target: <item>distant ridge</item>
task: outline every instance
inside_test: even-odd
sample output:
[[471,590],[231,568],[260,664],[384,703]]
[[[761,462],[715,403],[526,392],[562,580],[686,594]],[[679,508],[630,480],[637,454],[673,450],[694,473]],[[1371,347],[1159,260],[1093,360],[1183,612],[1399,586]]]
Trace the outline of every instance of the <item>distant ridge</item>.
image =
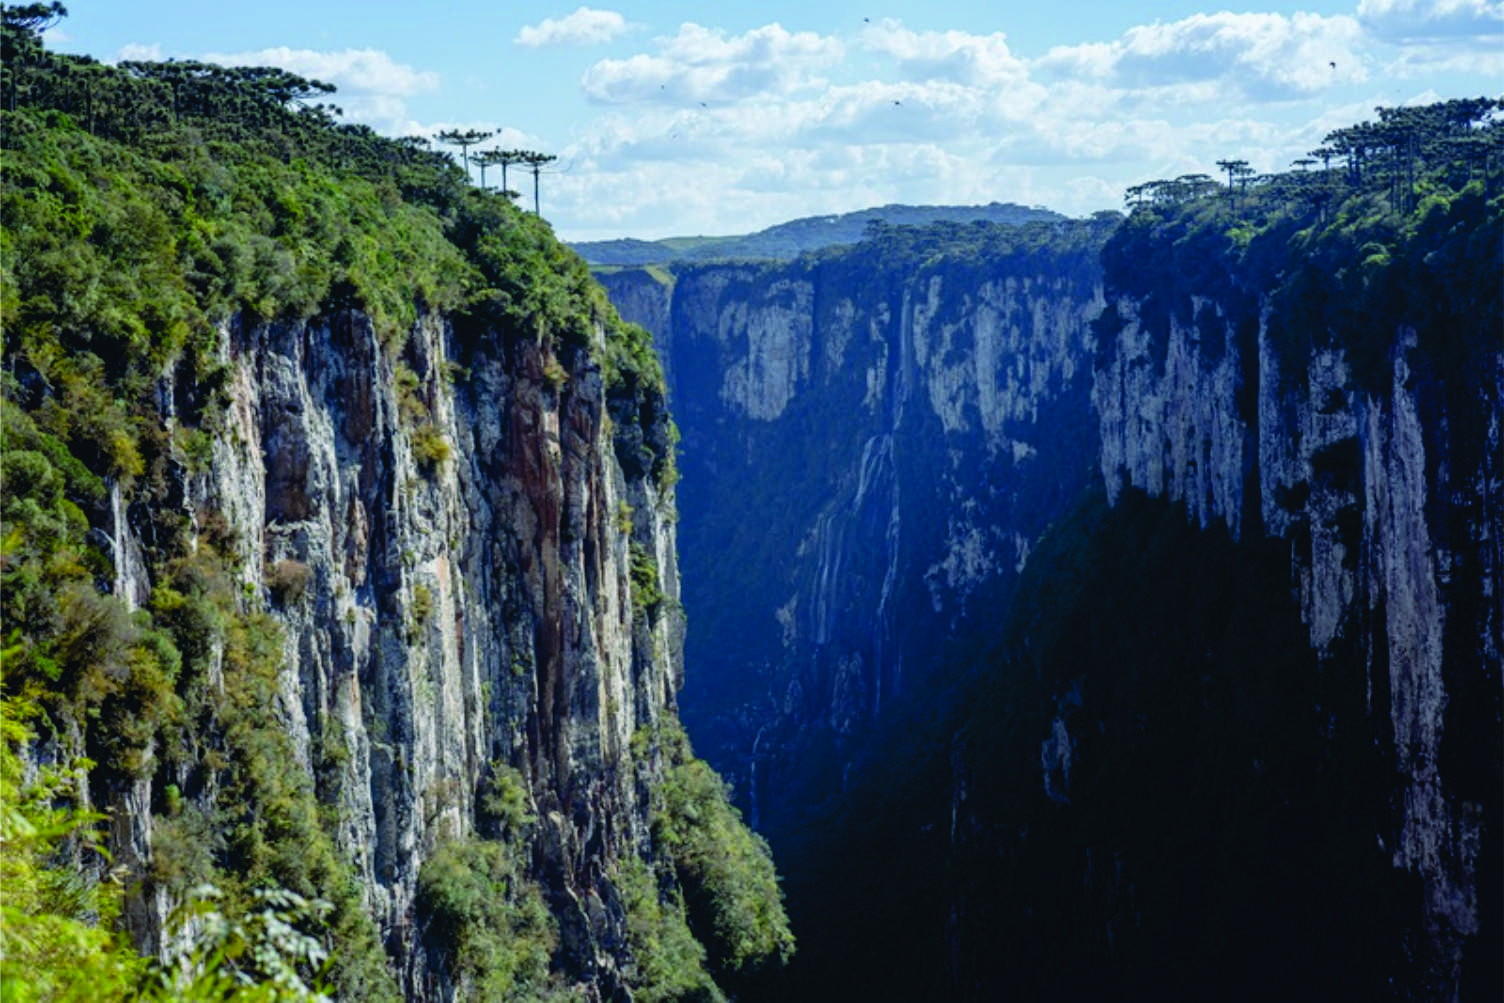
[[1009,224],[1066,220],[1064,215],[1042,208],[1029,208],[1013,203],[992,203],[985,205],[961,206],[915,206],[894,204],[842,214],[807,217],[779,224],[749,235],[676,237],[650,241],[629,238],[575,243],[571,245],[592,267],[639,266],[677,262],[734,259],[790,260],[807,251],[860,241],[869,223],[879,221],[894,225],[922,225],[935,222],[961,222],[984,221]]

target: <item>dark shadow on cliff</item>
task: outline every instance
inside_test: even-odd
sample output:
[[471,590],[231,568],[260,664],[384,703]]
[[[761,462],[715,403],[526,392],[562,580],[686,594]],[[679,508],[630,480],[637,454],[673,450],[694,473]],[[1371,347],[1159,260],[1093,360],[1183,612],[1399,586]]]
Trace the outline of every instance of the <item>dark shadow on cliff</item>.
[[1363,657],[1340,647],[1318,660],[1292,597],[1288,543],[1233,541],[1221,526],[1198,530],[1183,509],[1130,491],[1113,509],[1094,496],[1053,527],[1032,559],[1004,628],[953,647],[953,678],[933,699],[917,694],[886,722],[881,749],[851,768],[846,795],[819,808],[802,831],[773,834],[801,944],[789,995],[799,999],[1074,999],[1102,993],[1167,999],[1402,998],[1425,980],[1405,963],[1424,891],[1374,839],[1394,810],[1394,767],[1379,751],[1389,712],[1380,677],[1368,711]]

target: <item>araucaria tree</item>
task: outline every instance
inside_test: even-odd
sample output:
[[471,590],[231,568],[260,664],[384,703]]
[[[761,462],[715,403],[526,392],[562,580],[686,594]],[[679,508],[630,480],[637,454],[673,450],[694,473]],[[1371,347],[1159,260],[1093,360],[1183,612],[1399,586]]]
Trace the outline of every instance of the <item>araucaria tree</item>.
[[1217,160],[1216,165],[1226,172],[1228,177],[1228,195],[1236,202],[1236,183],[1241,181],[1246,186],[1247,179],[1253,175],[1254,171],[1246,160],[1239,159]]
[[503,171],[502,184],[502,190],[504,195],[506,190],[506,182],[505,171],[511,160],[511,151],[492,149],[478,151],[476,161],[481,173],[481,187],[486,189],[486,167],[500,165]]
[[439,141],[449,145],[459,146],[462,151],[462,161],[468,177],[468,147],[480,143],[494,135],[493,131],[465,130],[450,130],[439,133],[437,137]]
[[539,175],[542,167],[557,160],[557,156],[534,151],[513,151],[517,159],[513,162],[520,163],[530,168],[534,179],[535,209],[535,215],[541,215],[539,196]]

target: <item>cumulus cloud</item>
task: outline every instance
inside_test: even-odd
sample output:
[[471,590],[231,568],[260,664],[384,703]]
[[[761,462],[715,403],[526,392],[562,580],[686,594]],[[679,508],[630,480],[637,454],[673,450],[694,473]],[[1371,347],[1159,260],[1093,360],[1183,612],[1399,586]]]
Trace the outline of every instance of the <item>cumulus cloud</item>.
[[1500,45],[1504,34],[1504,3],[1488,0],[1361,0],[1358,9],[1358,19],[1362,26],[1375,37],[1385,41],[1402,42],[1452,40],[1470,44]]
[[[1313,94],[1333,84],[1360,82],[1367,78],[1361,55],[1362,29],[1353,17],[1299,13],[1289,16],[1266,13],[1237,13],[1198,14],[1175,22],[1134,27],[1114,42],[1055,48],[1033,65],[1046,76],[1095,78],[1121,88],[1190,88],[1187,94],[1212,99],[1233,96],[1256,100],[1287,100]],[[1194,85],[1210,83],[1217,86],[1196,90]]]
[[979,86],[1024,83],[1029,75],[1027,65],[1012,54],[1002,33],[981,36],[955,30],[916,32],[893,20],[886,20],[865,30],[861,39],[863,45],[870,50],[888,55],[896,60],[900,72],[906,79],[931,81],[944,80],[966,85]]
[[297,74],[333,83],[343,91],[405,97],[435,90],[439,87],[439,75],[431,71],[421,71],[394,61],[384,51],[369,49],[350,49],[333,52],[276,47],[241,53],[211,53],[201,57],[206,61],[229,65],[275,65]]
[[586,95],[593,101],[606,104],[712,102],[735,102],[761,95],[785,95],[823,82],[818,71],[841,60],[844,48],[838,40],[808,32],[790,33],[777,22],[736,36],[690,22],[682,25],[676,35],[655,40],[655,52],[599,61],[587,70],[581,82]]
[[[1350,16],[1218,13],[1135,27],[1118,37],[1053,50],[1036,59],[1014,52],[1004,34],[917,30],[887,19],[839,37],[791,32],[774,24],[737,34],[688,23],[627,58],[600,60],[582,78],[583,91],[602,111],[562,154],[575,166],[552,187],[563,230],[572,238],[746,232],[778,221],[889,203],[1016,201],[1080,215],[1119,205],[1129,184],[1190,173],[1214,173],[1216,160],[1236,156],[1260,171],[1277,170],[1319,145],[1327,131],[1368,117],[1398,76],[1433,72],[1442,64],[1478,73],[1504,62],[1504,45],[1406,43],[1397,51],[1375,39],[1375,16],[1404,7],[1403,0],[1367,0]],[[1483,18],[1497,6],[1445,0],[1426,8],[1428,15],[1467,8]]]
[[601,44],[610,41],[625,32],[628,26],[624,17],[619,12],[582,6],[563,18],[548,18],[536,25],[522,27],[513,43],[528,47],[561,46]]
[[415,126],[407,120],[405,99],[437,90],[440,82],[439,74],[396,62],[385,51],[370,49],[349,49],[329,52],[277,47],[253,51],[204,54],[201,59],[223,65],[267,65],[276,66],[302,76],[334,84],[338,88],[334,99],[350,118],[369,123],[383,130],[404,133],[414,131]]

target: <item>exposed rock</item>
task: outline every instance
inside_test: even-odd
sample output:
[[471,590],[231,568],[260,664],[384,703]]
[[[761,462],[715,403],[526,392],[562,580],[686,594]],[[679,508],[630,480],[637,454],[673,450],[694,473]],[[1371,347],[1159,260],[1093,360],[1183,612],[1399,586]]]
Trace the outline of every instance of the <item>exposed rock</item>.
[[[254,324],[238,318],[221,332],[222,362],[229,367],[229,433],[214,445],[212,461],[186,479],[185,506],[198,517],[225,521],[245,586],[266,598],[286,635],[278,709],[303,770],[313,777],[316,758],[338,745],[337,774],[321,790],[337,807],[337,843],[357,867],[366,900],[410,999],[439,998],[454,990],[426,959],[415,915],[417,874],[438,841],[471,834],[478,786],[494,760],[519,769],[540,816],[532,857],[560,924],[568,973],[591,998],[613,998],[627,959],[624,907],[606,875],[623,856],[647,852],[648,803],[629,749],[632,735],[672,712],[683,675],[673,498],[646,470],[623,475],[606,412],[610,391],[585,348],[552,349],[499,333],[462,337],[444,317],[425,316],[395,358],[361,312],[342,311],[301,323]],[[123,792],[117,818],[137,820],[146,829],[116,832],[116,843],[144,858],[150,845],[149,781]],[[651,614],[632,608],[628,542],[650,555],[664,599]],[[144,596],[138,542],[116,514],[117,591],[138,602]],[[629,397],[612,405],[649,439],[667,442],[663,407],[643,419]],[[437,459],[416,450],[417,414],[447,446]],[[398,368],[416,375],[416,391],[399,389]],[[568,373],[560,386],[544,375],[554,365]]]
[[943,261],[909,269],[900,262],[827,262],[679,267],[670,286],[628,270],[598,275],[625,318],[648,326],[669,363],[671,401],[684,438],[683,522],[691,662],[698,667],[684,698],[686,722],[703,750],[773,831],[808,784],[809,792],[839,788],[841,760],[822,761],[815,748],[856,749],[885,704],[902,696],[913,673],[931,673],[970,610],[1008,592],[1054,511],[1084,488],[1091,477],[1096,425],[1088,401],[1093,343],[1090,321],[1102,309],[1096,265],[1057,273],[1021,257],[976,262]]
[[[1500,387],[1459,413],[1446,413],[1415,366],[1416,332],[1399,323],[1389,355],[1392,380],[1376,393],[1359,389],[1341,348],[1317,346],[1301,369],[1283,368],[1262,316],[1255,340],[1228,338],[1211,358],[1193,342],[1187,327],[1171,316],[1166,330],[1148,331],[1139,321],[1136,304],[1123,299],[1115,305],[1123,326],[1097,375],[1093,398],[1102,422],[1102,469],[1110,494],[1126,483],[1185,502],[1201,523],[1223,518],[1234,533],[1260,530],[1292,541],[1292,577],[1314,649],[1327,654],[1338,644],[1356,645],[1370,667],[1367,700],[1371,712],[1389,716],[1401,808],[1395,830],[1380,822],[1379,843],[1393,848],[1394,865],[1420,875],[1425,885],[1427,941],[1416,960],[1440,998],[1455,998],[1460,984],[1463,939],[1478,930],[1475,866],[1480,837],[1476,805],[1459,804],[1441,767],[1451,687],[1467,684],[1468,666],[1497,658],[1498,612],[1485,608],[1476,622],[1448,625],[1454,584],[1447,571],[1449,526],[1463,525],[1484,539],[1497,539],[1504,517],[1496,489]],[[1459,470],[1442,429],[1450,423],[1487,429],[1494,447],[1469,458],[1478,468]],[[1474,569],[1476,586],[1493,595],[1497,564],[1482,547],[1483,567]],[[1255,374],[1254,413],[1239,413],[1240,373]],[[1488,361],[1496,375],[1504,372],[1504,355]],[[1250,507],[1263,526],[1247,525]],[[1200,300],[1198,311],[1223,308]],[[1165,353],[1157,362],[1150,344]]]

